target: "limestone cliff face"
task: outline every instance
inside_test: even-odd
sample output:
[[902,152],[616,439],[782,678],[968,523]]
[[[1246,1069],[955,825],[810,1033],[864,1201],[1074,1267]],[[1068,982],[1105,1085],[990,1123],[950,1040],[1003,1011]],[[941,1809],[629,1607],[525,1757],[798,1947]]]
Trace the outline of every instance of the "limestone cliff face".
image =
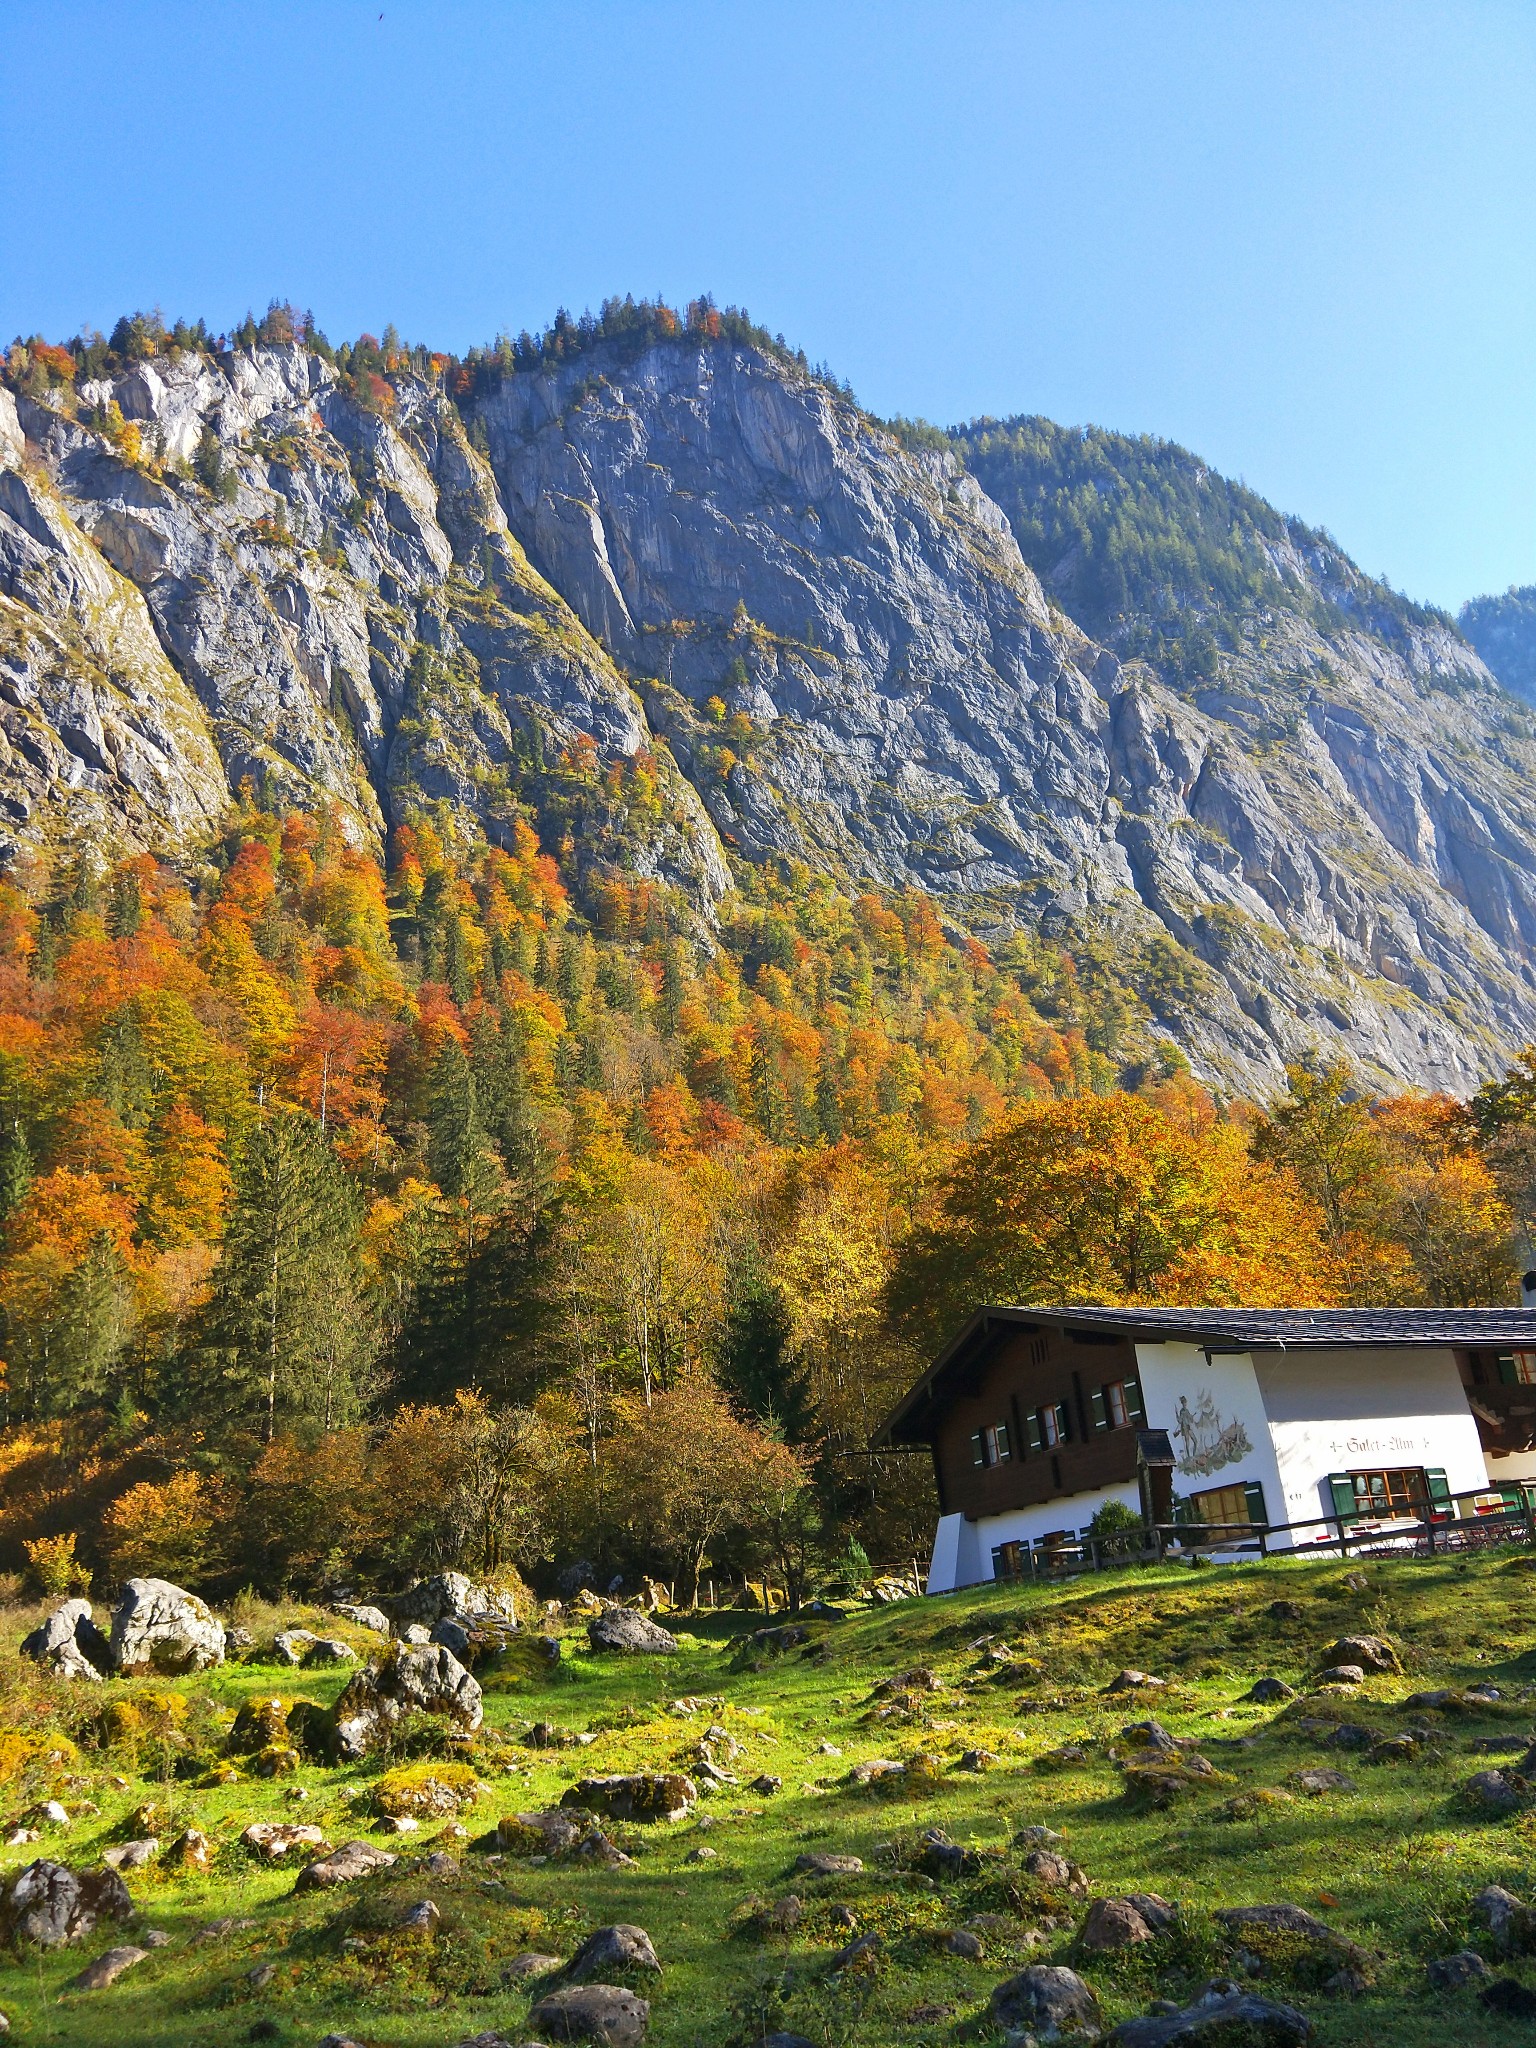
[[[93,822],[129,844],[194,840],[246,777],[278,802],[334,802],[363,839],[425,801],[500,833],[521,804],[576,866],[657,876],[683,890],[704,925],[730,882],[727,860],[793,856],[857,883],[921,887],[986,938],[1022,925],[1109,943],[1143,1006],[1145,1040],[1175,1039],[1210,1078],[1264,1089],[1297,1054],[1342,1050],[1370,1073],[1468,1087],[1536,1029],[1536,750],[1532,724],[1453,629],[1383,618],[1343,557],[1297,549],[1279,571],[1327,597],[1329,625],[1283,608],[1243,639],[1196,689],[1088,637],[1041,587],[1000,508],[952,453],[911,449],[821,382],[754,346],[677,340],[492,379],[458,402],[403,376],[387,414],[366,408],[302,347],[161,358],[80,397],[138,424],[165,475],[63,409],[0,395],[0,846]],[[629,804],[568,765],[583,748],[603,766],[653,753],[656,797]],[[230,479],[221,493],[174,474],[212,430]]]

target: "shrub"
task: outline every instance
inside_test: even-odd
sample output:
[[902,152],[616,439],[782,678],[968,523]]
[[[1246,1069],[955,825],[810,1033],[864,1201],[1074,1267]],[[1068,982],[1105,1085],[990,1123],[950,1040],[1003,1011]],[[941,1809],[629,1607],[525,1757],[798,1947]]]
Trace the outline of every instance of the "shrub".
[[140,1482],[115,1501],[104,1517],[103,1540],[121,1577],[161,1576],[179,1583],[196,1580],[208,1565],[218,1510],[213,1490],[196,1472],[180,1472],[162,1483]]
[[76,1555],[76,1535],[72,1532],[54,1537],[41,1537],[27,1541],[23,1546],[28,1559],[30,1576],[39,1592],[46,1597],[57,1598],[89,1590],[90,1572]]

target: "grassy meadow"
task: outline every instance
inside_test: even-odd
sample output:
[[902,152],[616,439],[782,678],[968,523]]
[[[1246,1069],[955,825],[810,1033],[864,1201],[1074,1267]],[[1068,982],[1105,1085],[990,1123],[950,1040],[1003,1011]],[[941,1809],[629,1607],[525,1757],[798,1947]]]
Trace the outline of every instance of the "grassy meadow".
[[[0,1621],[0,1821],[40,1827],[39,1842],[0,1849],[4,1878],[41,1854],[84,1868],[115,1842],[200,1828],[215,1844],[207,1871],[174,1870],[160,1860],[124,1875],[141,1919],[58,1952],[0,1952],[0,2002],[15,2041],[85,2048],[219,2048],[249,2040],[314,2044],[333,2031],[377,2048],[445,2048],[486,2029],[523,2042],[534,1991],[503,1980],[503,1966],[524,1950],[568,1957],[589,1929],[622,1920],[649,1930],[664,1972],[635,1984],[651,2001],[650,2043],[742,2048],[776,2026],[834,2045],[995,2041],[986,2003],[991,1987],[1030,1961],[1071,1962],[1100,1994],[1106,2026],[1235,1968],[1213,1908],[1288,1900],[1363,1949],[1365,1989],[1329,1991],[1306,1948],[1275,1948],[1257,1988],[1303,2007],[1323,2044],[1392,2048],[1525,2039],[1530,2024],[1486,2013],[1473,1990],[1429,1991],[1424,1963],[1470,1944],[1536,1986],[1536,1963],[1502,1962],[1468,1913],[1473,1893],[1492,1882],[1524,1895],[1536,1842],[1536,1809],[1500,1821],[1476,1814],[1457,1790],[1473,1772],[1517,1757],[1536,1717],[1536,1557],[1520,1551],[1456,1561],[1167,1566],[1036,1588],[991,1588],[807,1622],[809,1641],[775,1653],[742,1641],[762,1616],[665,1616],[682,1641],[675,1657],[595,1656],[579,1618],[552,1622],[564,1655],[551,1667],[524,1644],[482,1671],[486,1725],[467,1755],[483,1788],[462,1811],[394,1840],[378,1831],[384,1771],[431,1762],[432,1728],[391,1757],[264,1780],[230,1759],[230,1724],[241,1703],[277,1694],[329,1703],[346,1673],[290,1670],[259,1659],[277,1627],[302,1624],[366,1647],[378,1641],[315,1609],[242,1606],[258,1655],[191,1680],[62,1686],[18,1657],[16,1645],[42,1609],[9,1609]],[[493,1831],[501,1814],[553,1805],[579,1776],[637,1769],[693,1769],[692,1748],[713,1723],[741,1745],[725,1784],[671,1825],[608,1827],[634,1867],[593,1868],[498,1853]],[[1074,1945],[1085,1902],[1031,1878],[1015,1833],[1034,1824],[1058,1830],[1093,1894],[1155,1891],[1183,1907],[1174,1931],[1120,1955],[1083,1957]],[[294,1895],[295,1862],[267,1865],[238,1841],[252,1820],[312,1821],[336,1844],[360,1836],[400,1854],[391,1873],[329,1891]],[[1196,1745],[1215,1771],[1162,1808],[1128,1793],[1119,1731],[1150,1714]],[[1327,1644],[1350,1632],[1388,1636],[1404,1668],[1349,1692],[1305,1693]],[[169,1938],[109,1990],[69,1990],[83,1963],[150,1927]],[[1329,1740],[1341,1720],[1424,1737],[1388,1762]],[[922,1829],[985,1853],[970,1875],[934,1878],[920,1868]],[[1496,1685],[1499,1702],[1404,1710],[1415,1690]],[[795,1856],[817,1849],[861,1856],[863,1873],[822,1879],[792,1872]],[[878,1757],[913,1763],[893,1792],[847,1784],[851,1766]],[[1293,1774],[1317,1767],[1344,1771],[1357,1788],[1305,1797]],[[1247,1704],[1249,1686],[1270,1675],[1304,1690],[1282,1706]],[[596,1739],[579,1747],[531,1747],[525,1736],[536,1721]],[[1167,1679],[1158,1693],[1106,1693],[1127,1665]],[[430,1896],[442,1914],[434,1934],[401,1929],[404,1910]],[[875,1931],[879,1949],[842,1970],[832,1960],[855,1933]],[[458,1876],[428,1876],[412,1866],[435,1849],[457,1858]],[[944,1937],[968,1926],[982,1938],[980,1957],[948,1953]],[[793,1893],[804,1903],[796,1924],[776,1924],[771,1908]],[[72,1813],[67,1828],[38,1818],[49,1797]],[[974,1748],[996,1759],[979,1770],[959,1763]]]

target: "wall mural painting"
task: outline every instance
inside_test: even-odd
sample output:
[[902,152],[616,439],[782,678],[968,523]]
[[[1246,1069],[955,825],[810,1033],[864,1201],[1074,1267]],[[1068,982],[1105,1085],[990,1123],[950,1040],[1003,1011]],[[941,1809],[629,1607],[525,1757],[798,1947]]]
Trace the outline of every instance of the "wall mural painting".
[[1176,1462],[1178,1471],[1189,1476],[1207,1476],[1241,1459],[1252,1451],[1252,1446],[1243,1423],[1237,1418],[1224,1423],[1209,1389],[1202,1389],[1192,1410],[1187,1396],[1180,1395],[1175,1417],[1174,1432],[1181,1444],[1181,1453]]

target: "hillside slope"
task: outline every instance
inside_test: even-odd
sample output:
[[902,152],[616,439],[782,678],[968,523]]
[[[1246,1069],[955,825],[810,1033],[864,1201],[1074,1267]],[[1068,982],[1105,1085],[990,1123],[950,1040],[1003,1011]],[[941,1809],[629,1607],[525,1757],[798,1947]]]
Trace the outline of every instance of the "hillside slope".
[[1536,702],[1536,586],[1513,587],[1503,594],[1475,598],[1463,606],[1458,616],[1459,629],[1506,689],[1528,702]]
[[[1168,576],[1152,629],[1059,537],[1063,518],[1105,479],[1083,479],[1014,428],[969,432],[954,448],[883,427],[778,347],[701,331],[584,335],[567,353],[481,359],[470,371],[403,353],[388,376],[344,370],[304,343],[173,351],[0,398],[0,841],[14,849],[81,827],[133,843],[192,842],[244,779],[278,803],[336,803],[361,839],[433,801],[498,837],[527,809],[578,885],[618,869],[664,880],[706,927],[739,859],[798,858],[854,886],[919,887],[986,939],[1023,926],[1113,953],[1139,1001],[1144,1039],[1179,1043],[1203,1075],[1254,1090],[1271,1086],[1287,1058],[1342,1050],[1373,1075],[1467,1088],[1536,1030],[1536,730],[1450,625],[1369,584],[1335,548],[1242,493],[1238,586],[1207,602],[1194,580]],[[1190,491],[1162,507],[1172,556],[1189,555]],[[1229,523],[1234,491],[1207,481]],[[130,620],[107,650],[112,606]]]

